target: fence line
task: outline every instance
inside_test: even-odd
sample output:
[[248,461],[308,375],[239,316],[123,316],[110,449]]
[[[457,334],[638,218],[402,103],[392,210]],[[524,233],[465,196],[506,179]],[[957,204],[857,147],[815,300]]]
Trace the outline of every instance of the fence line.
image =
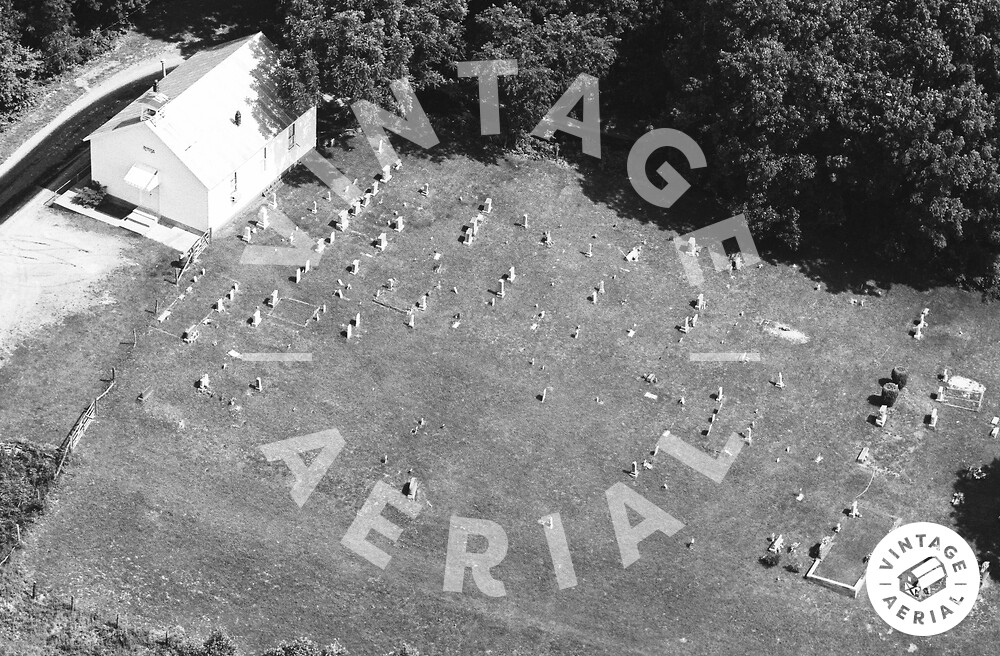
[[81,414],[76,421],[59,448],[60,454],[60,459],[53,480],[58,479],[65,461],[68,456],[76,447],[90,424],[97,415],[97,407],[98,401],[104,397],[115,385],[116,381],[112,379],[105,391],[95,398],[85,410]]

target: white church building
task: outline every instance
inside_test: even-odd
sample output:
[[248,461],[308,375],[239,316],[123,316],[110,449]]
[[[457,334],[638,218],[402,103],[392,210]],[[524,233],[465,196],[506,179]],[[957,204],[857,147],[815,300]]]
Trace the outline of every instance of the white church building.
[[134,213],[145,220],[174,224],[199,234],[222,227],[264,191],[287,169],[316,146],[316,106],[298,106],[277,94],[277,52],[262,32],[197,53],[155,83],[154,87],[89,135],[92,179],[107,187],[108,194],[138,209]]

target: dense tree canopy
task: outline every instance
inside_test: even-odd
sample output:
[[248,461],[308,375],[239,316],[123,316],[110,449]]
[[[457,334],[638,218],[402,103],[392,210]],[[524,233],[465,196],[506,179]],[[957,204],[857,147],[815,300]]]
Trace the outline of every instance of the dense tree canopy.
[[388,82],[407,76],[416,89],[440,84],[454,75],[454,62],[464,54],[463,36],[466,7],[464,2],[445,0],[365,0],[360,2],[343,0],[284,0],[279,6],[282,36],[289,82],[299,95],[314,97],[323,92],[343,98],[389,101]]

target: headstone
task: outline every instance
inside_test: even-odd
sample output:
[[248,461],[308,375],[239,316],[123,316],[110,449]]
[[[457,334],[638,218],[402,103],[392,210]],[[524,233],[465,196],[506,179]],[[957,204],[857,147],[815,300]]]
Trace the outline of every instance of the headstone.
[[684,324],[678,329],[683,333],[687,333],[691,330],[690,317],[686,316],[684,320]]
[[352,325],[349,323],[346,328],[346,340],[350,340],[352,336]]
[[487,214],[491,213],[492,209],[492,198],[487,197],[485,201],[484,206],[484,210]]
[[316,253],[321,253],[325,251],[326,246],[326,242],[324,238],[319,238],[316,245],[314,249]]
[[505,298],[505,282],[502,277],[499,281],[500,286],[499,290],[496,295],[500,298]]
[[550,231],[545,231],[543,237],[543,242],[547,247],[552,248],[552,240]]
[[723,388],[720,386],[718,389],[717,395],[716,396],[716,400],[721,403],[723,399]]
[[367,191],[362,197],[362,207],[368,207],[372,200],[372,195],[370,191]]
[[310,270],[310,266],[311,264],[309,259],[308,258],[305,262],[303,273],[308,273]]
[[573,334],[574,339],[578,338],[581,330],[581,326],[577,325],[575,330]]
[[384,251],[387,247],[387,237],[385,232],[378,234],[376,248],[380,251]]
[[296,268],[295,279],[295,283],[300,283],[302,274],[302,268]]
[[379,188],[380,184],[378,180],[374,180],[372,184],[372,193],[373,195],[377,195],[379,191]]
[[603,294],[605,293],[605,283],[603,279],[599,281],[598,292],[598,293]]
[[318,213],[318,203],[315,199],[313,202],[313,206],[311,210],[311,213],[316,214]]
[[269,226],[269,220],[267,207],[263,206],[258,210],[258,224],[261,229],[267,229]]
[[343,293],[341,289],[337,289],[334,293],[334,296],[338,298],[343,299],[344,297]]
[[409,328],[414,328],[415,326],[414,319],[414,315],[411,311],[409,314],[408,312],[408,324],[407,324]]
[[428,196],[429,194],[429,183],[425,182],[421,188],[420,187],[419,193],[424,196]]
[[404,228],[403,217],[399,217],[394,220],[393,230],[397,232],[401,232]]
[[268,304],[272,307],[276,306],[278,302],[279,296],[278,290],[273,290],[268,300]]
[[360,312],[355,315],[354,322],[354,326],[359,328],[360,324],[361,316]]
[[352,261],[349,272],[353,275],[357,275],[359,268],[360,260],[356,259]]
[[922,330],[922,324],[918,324],[915,329],[913,334],[913,338],[919,340],[923,339]]
[[780,389],[785,387],[785,383],[783,381],[783,377],[781,372],[779,372],[777,380],[774,385]]
[[198,388],[202,390],[207,390],[210,386],[210,380],[208,375],[204,374],[198,381]]
[[784,541],[783,536],[779,534],[772,542],[770,546],[768,547],[768,551],[772,553],[777,553],[782,550],[784,545]]
[[254,385],[255,390],[260,391],[262,390],[262,381],[260,377],[256,377]]
[[990,434],[989,434],[991,438],[996,438],[1000,432],[1000,427],[993,427],[990,432]]
[[880,427],[884,427],[886,423],[887,419],[887,411],[888,409],[886,405],[883,405],[879,407],[878,415],[875,420],[876,425]]
[[407,497],[409,500],[413,500],[416,498],[418,482],[417,484],[417,478],[411,477],[407,484]]
[[417,309],[424,312],[427,308],[428,294],[423,294],[420,298],[417,303]]
[[328,189],[326,193],[325,198],[328,202],[332,202],[332,194],[331,190]]
[[695,305],[695,309],[702,312],[705,306],[704,295],[703,293],[699,293]]
[[402,162],[399,158],[393,165],[393,170],[399,170],[402,166]]
[[586,253],[585,254],[586,257],[590,258],[593,256],[592,247],[592,243],[588,243],[588,248]]
[[863,464],[867,462],[869,455],[869,447],[865,446],[861,451],[857,457],[857,462]]
[[633,478],[637,478],[638,472],[638,468],[637,461],[633,461],[631,470],[628,474]]
[[508,281],[512,282],[512,283],[516,280],[516,276],[515,267],[511,266],[508,272],[507,277]]
[[937,408],[932,408],[930,415],[930,420],[929,427],[933,429],[935,428],[938,420],[938,413]]
[[524,213],[521,227],[523,228],[527,228],[528,226],[528,215]]
[[686,254],[693,257],[697,255],[698,248],[696,242],[696,237],[690,237],[687,245],[688,249]]
[[384,150],[384,139],[380,138],[379,140],[378,147],[378,153],[382,153]]
[[391,165],[386,165],[382,167],[382,178],[383,184],[387,182],[392,179],[391,170]]
[[632,262],[636,262],[640,255],[641,247],[635,247],[628,252],[625,257],[626,261]]
[[251,325],[256,328],[261,322],[261,318],[260,309],[261,308],[257,307],[254,312],[251,319]]
[[851,509],[848,514],[849,517],[854,518],[861,518],[862,516],[858,508],[858,503],[857,499],[852,501]]
[[247,243],[251,243],[252,235],[250,226],[245,226],[242,237],[243,241]]
[[699,316],[698,312],[694,313],[691,319],[691,325],[692,327],[696,327]]
[[272,208],[277,208],[277,201],[276,192],[272,191],[272,198],[271,202]]

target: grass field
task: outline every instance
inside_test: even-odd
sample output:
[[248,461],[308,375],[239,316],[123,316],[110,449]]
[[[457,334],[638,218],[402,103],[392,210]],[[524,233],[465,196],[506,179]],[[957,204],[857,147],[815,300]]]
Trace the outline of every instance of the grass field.
[[[845,519],[841,511],[869,484],[873,471],[854,462],[859,449],[868,445],[879,473],[861,499],[861,510],[907,521],[951,522],[949,501],[958,470],[993,460],[997,444],[987,437],[998,385],[996,309],[961,291],[897,287],[859,307],[839,282],[833,292],[786,263],[716,274],[703,256],[706,284],[696,289],[685,280],[669,226],[702,226],[723,219],[684,200],[670,213],[636,205],[622,177],[549,162],[409,151],[388,187],[296,286],[292,267],[240,265],[242,219],[217,238],[202,260],[206,276],[169,286],[171,254],[139,242],[128,255],[140,265],[107,285],[116,303],[100,314],[80,315],[22,347],[0,371],[1,430],[56,444],[113,363],[120,381],[85,438],[51,510],[17,564],[25,578],[77,597],[81,605],[121,612],[136,622],[184,626],[193,634],[223,625],[249,649],[305,634],[322,643],[338,638],[356,654],[379,653],[408,640],[429,654],[901,653],[913,642],[922,654],[977,653],[997,640],[994,591],[989,589],[972,617],[944,637],[912,638],[889,632],[865,598],[847,599],[779,568],[759,565],[771,532],[810,547]],[[463,594],[441,591],[451,515],[495,520],[509,536],[509,553],[492,574],[506,584],[507,597],[488,599],[467,576]],[[374,533],[368,539],[393,557],[383,572],[339,543],[377,480],[402,488],[410,470],[422,482],[421,513],[413,521],[390,509],[384,515],[404,529],[395,546]],[[292,477],[284,464],[265,461],[260,445],[329,428],[339,429],[347,444],[301,510],[288,495]],[[657,533],[640,543],[641,560],[623,571],[604,491],[622,481],[686,525],[673,538]],[[663,454],[633,482],[623,471],[647,456],[665,429],[711,454],[755,420],[754,436],[721,485]],[[314,240],[330,235],[330,222],[345,205],[309,175],[294,173],[279,191],[279,209]],[[990,389],[982,414],[943,407],[936,433],[921,426],[942,368],[977,379]],[[560,512],[578,579],[577,587],[558,591],[539,517]],[[303,328],[267,317],[255,330],[246,321],[272,290],[329,311]],[[884,431],[869,423],[869,397],[896,364],[909,368],[910,382]],[[378,169],[373,155],[350,139],[331,156],[351,178],[369,179]],[[204,317],[235,280],[241,292],[192,345],[179,340],[180,331]],[[390,277],[399,282],[378,300],[404,310],[428,292],[428,308],[409,329],[404,315],[370,301]],[[245,362],[227,352],[311,352],[312,363]],[[691,352],[760,352],[761,363],[691,363]],[[459,243],[460,231],[488,195],[494,208],[471,246]],[[685,336],[676,330],[700,290],[709,302],[696,329]],[[810,337],[799,345],[762,331],[762,320],[783,322]],[[924,341],[910,339],[907,327],[924,306],[932,308]],[[710,436],[703,436],[719,385],[728,399]],[[170,302],[191,285],[167,322],[156,324],[152,305]],[[497,299],[498,279],[513,265],[518,276]],[[358,311],[363,319],[350,342],[341,333]],[[214,394],[198,393],[194,382],[208,373]],[[390,248],[379,254],[370,243],[386,230]],[[396,211],[406,220],[403,233],[386,228]],[[271,232],[253,243],[288,246]],[[622,254],[642,244],[639,262],[627,262]],[[780,370],[788,387],[780,391],[768,383]],[[607,293],[587,300],[602,279]],[[362,261],[357,276],[346,271],[353,259]],[[263,392],[248,388],[259,375]]]

